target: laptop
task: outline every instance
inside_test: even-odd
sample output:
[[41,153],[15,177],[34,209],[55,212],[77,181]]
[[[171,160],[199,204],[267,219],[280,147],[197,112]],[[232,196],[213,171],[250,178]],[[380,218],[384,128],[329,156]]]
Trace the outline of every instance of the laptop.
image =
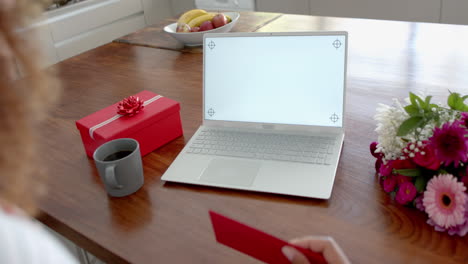
[[205,33],[203,45],[203,123],[161,178],[165,181],[280,194],[325,199],[330,199],[344,137],[344,116],[347,55],[347,32],[290,32],[286,33]]

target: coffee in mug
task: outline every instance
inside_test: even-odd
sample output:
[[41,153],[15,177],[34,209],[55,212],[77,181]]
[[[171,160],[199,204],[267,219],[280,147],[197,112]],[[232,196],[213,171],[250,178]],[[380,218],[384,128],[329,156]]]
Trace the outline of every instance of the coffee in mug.
[[107,192],[110,196],[119,197],[125,196],[133,193],[142,187],[144,180],[142,164],[140,150],[138,141],[130,138],[122,138],[107,142],[96,149],[93,155],[94,160],[100,176],[105,186]]
[[124,158],[132,153],[132,151],[125,150],[123,151],[119,151],[111,154],[105,158],[104,159],[103,161],[113,161]]

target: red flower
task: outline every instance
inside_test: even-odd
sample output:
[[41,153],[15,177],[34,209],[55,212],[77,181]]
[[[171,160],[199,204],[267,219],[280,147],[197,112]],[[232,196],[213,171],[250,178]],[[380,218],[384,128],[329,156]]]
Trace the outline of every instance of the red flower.
[[389,176],[392,174],[393,166],[393,160],[389,161],[385,164],[381,164],[380,168],[379,169],[379,174],[384,177]]
[[451,123],[445,123],[441,128],[435,127],[433,136],[429,139],[430,143],[434,149],[436,157],[443,162],[447,166],[453,163],[456,169],[461,162],[466,162],[468,159],[467,152],[468,154],[468,143],[465,137],[467,134],[467,130],[459,124],[461,122],[455,122]]
[[409,202],[413,201],[413,200],[416,196],[417,192],[416,187],[410,182],[404,182],[404,183],[400,185],[395,198],[398,203],[403,204],[403,205],[408,203]]
[[384,155],[381,153],[377,153],[375,152],[377,148],[378,143],[376,142],[372,142],[370,145],[370,151],[372,155],[376,158],[375,166],[376,172],[380,172],[380,169],[383,163],[382,159]]
[[411,161],[412,160],[405,158],[407,159],[401,160],[395,160],[392,165],[394,169],[408,169],[417,168],[417,165]]
[[399,169],[408,169],[417,168],[417,165],[410,160],[408,159],[401,160],[399,159],[397,160],[393,160],[387,161],[387,163],[385,164],[381,164],[379,168],[379,172],[381,176],[385,177],[390,175],[392,174],[394,169],[398,170]]
[[372,155],[373,156],[378,159],[381,159],[383,155],[382,153],[377,153],[375,152],[377,148],[378,143],[376,142],[372,142],[370,145],[370,151]]
[[379,171],[383,163],[381,159],[377,159],[375,163],[375,168],[376,172],[380,172]]
[[437,170],[440,166],[441,162],[437,157],[434,150],[432,145],[427,141],[424,141],[422,147],[419,147],[420,151],[415,153],[415,157],[413,159],[414,162],[420,166],[431,170]]
[[462,112],[461,115],[461,120],[460,118],[461,123],[464,127],[468,128],[468,112]]
[[118,107],[118,114],[126,116],[132,116],[139,113],[144,107],[143,104],[145,102],[138,97],[131,96],[127,98],[126,98],[120,102],[119,103],[117,109]]
[[386,177],[383,181],[382,184],[384,191],[388,193],[392,192],[395,188],[397,183],[394,176],[388,176],[390,177]]
[[397,181],[398,185],[400,185],[406,182],[410,182],[412,181],[412,177],[406,176],[399,174],[396,176],[396,183]]

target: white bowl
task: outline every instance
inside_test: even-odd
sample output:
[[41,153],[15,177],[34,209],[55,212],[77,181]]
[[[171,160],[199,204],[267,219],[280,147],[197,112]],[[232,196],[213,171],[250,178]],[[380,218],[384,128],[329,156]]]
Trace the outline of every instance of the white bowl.
[[198,46],[203,44],[203,33],[222,33],[229,32],[232,28],[237,22],[240,16],[239,12],[223,12],[224,14],[229,16],[232,20],[231,22],[221,27],[216,28],[211,30],[199,32],[188,32],[184,33],[180,32],[176,32],[177,23],[173,23],[164,27],[164,31],[171,35],[174,38],[182,43],[187,46]]

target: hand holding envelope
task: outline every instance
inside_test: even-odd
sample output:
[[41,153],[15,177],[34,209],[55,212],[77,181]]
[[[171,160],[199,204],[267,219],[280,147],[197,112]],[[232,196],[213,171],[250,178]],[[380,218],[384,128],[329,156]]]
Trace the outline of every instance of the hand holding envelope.
[[267,263],[274,264],[286,264],[290,263],[297,264],[350,264],[346,257],[333,240],[320,238],[310,237],[298,240],[294,240],[289,243],[280,239],[212,211],[210,211],[210,216],[216,238],[218,242]]
[[[349,264],[351,263],[347,258],[343,251],[338,245],[333,238],[329,237],[317,236],[310,236],[288,241],[292,244],[303,248],[313,250],[311,251],[322,253],[327,263],[332,264]],[[285,245],[282,249],[283,254],[290,260],[292,264],[306,264],[310,263],[305,256],[304,256],[298,251],[293,248]]]

